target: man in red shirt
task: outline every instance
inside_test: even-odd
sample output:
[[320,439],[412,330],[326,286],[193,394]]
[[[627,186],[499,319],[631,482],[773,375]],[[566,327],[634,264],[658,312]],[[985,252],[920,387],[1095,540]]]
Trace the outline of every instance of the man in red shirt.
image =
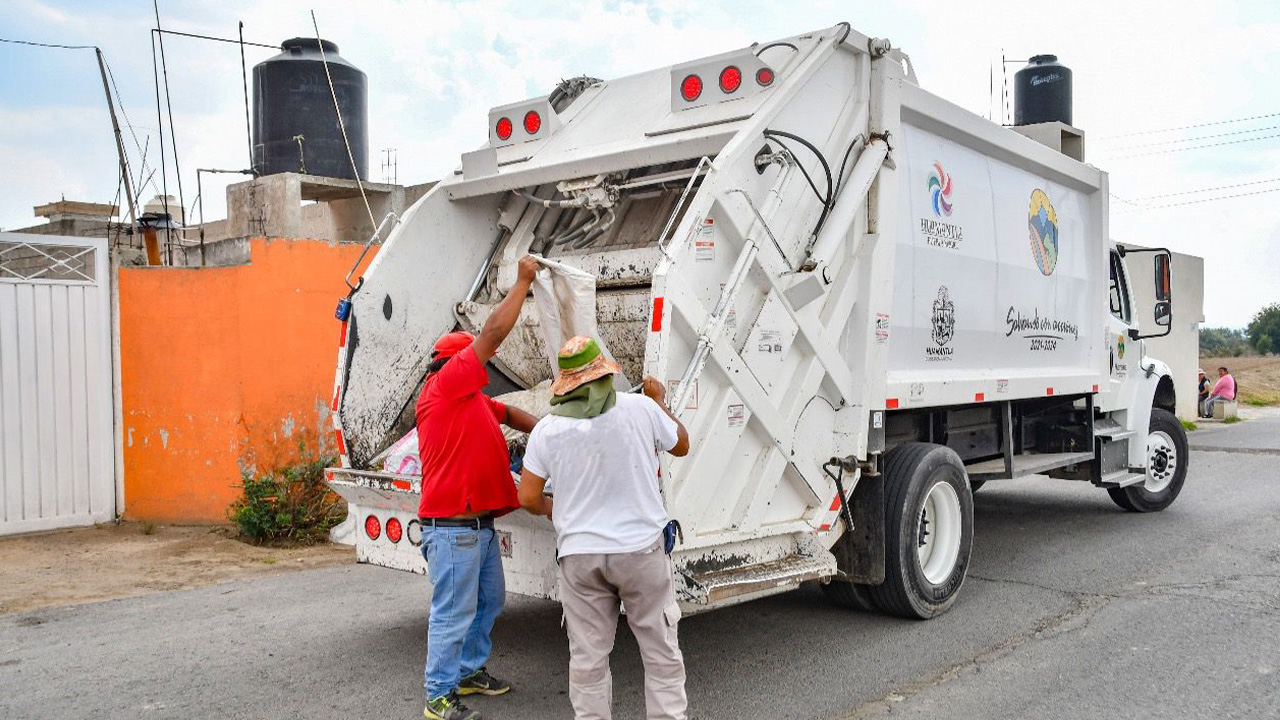
[[423,390],[415,408],[422,468],[422,495],[418,512],[422,527],[422,548],[433,588],[425,678],[428,703],[423,715],[438,720],[480,720],[480,714],[463,706],[458,696],[475,693],[497,695],[510,691],[510,685],[489,675],[485,667],[491,648],[490,632],[505,603],[505,584],[493,519],[521,507],[510,471],[507,446],[498,423],[528,433],[538,421],[534,416],[490,399],[480,391],[489,383],[485,366],[514,326],[539,264],[527,255],[520,260],[517,281],[489,317],[477,339],[462,331],[445,334],[434,346]]

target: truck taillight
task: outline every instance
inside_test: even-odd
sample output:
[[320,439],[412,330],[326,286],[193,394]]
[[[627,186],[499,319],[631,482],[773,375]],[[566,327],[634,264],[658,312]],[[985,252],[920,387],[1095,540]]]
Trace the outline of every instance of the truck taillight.
[[403,534],[401,523],[398,518],[392,517],[386,522],[386,531],[387,537],[393,544],[397,544],[401,539]]
[[504,141],[509,139],[511,137],[513,130],[513,123],[508,117],[502,117],[497,122],[495,128],[495,133],[499,139]]
[[[776,72],[750,49],[746,48],[716,56],[670,67],[670,95],[672,112],[678,112],[752,98],[776,84]],[[754,77],[755,83],[745,81]]]
[[373,540],[377,540],[381,534],[381,524],[379,520],[376,516],[371,514],[365,519],[365,531],[368,537]]
[[535,111],[531,110],[525,114],[523,121],[524,128],[528,134],[533,135],[537,133],[541,126],[541,116]]
[[[549,100],[549,95],[493,108],[489,112],[489,134],[490,146],[496,148],[510,146],[521,143],[546,139],[556,132],[561,124],[559,117]],[[518,134],[516,125],[517,119],[525,132]]]
[[727,94],[732,94],[740,87],[742,79],[742,73],[738,67],[731,65],[722,70],[719,77],[719,84],[722,91]]
[[701,78],[695,74],[690,74],[681,82],[681,94],[684,99],[689,102],[693,102],[701,96],[703,84]]

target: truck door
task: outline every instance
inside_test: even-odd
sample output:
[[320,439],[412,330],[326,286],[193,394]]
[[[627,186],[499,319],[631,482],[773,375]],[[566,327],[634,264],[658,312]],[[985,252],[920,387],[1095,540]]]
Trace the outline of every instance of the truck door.
[[1133,324],[1132,298],[1130,294],[1123,260],[1117,251],[1111,250],[1109,261],[1110,268],[1108,334],[1110,389],[1114,393],[1128,380],[1130,368],[1133,364],[1131,355],[1138,352],[1135,341],[1130,340],[1129,331]]

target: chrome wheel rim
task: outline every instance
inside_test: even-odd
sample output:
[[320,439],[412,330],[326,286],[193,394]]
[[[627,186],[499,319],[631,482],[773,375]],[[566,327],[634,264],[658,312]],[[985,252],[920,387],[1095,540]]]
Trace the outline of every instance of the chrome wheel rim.
[[951,575],[958,559],[963,531],[961,506],[957,492],[948,482],[938,482],[929,489],[922,506],[917,549],[919,565],[926,579],[934,585],[939,585]]
[[1175,477],[1179,462],[1176,445],[1170,435],[1163,431],[1153,431],[1148,435],[1146,477],[1143,485],[1145,490],[1153,493],[1162,491],[1170,485]]

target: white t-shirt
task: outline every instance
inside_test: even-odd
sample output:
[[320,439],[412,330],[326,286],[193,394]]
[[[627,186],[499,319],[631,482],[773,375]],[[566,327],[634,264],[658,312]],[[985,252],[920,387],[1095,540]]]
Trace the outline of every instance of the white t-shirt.
[[553,518],[559,555],[628,553],[644,549],[656,540],[669,519],[658,488],[658,452],[671,450],[678,441],[678,426],[655,402],[646,396],[618,393],[616,405],[604,414],[586,420],[547,414],[530,433],[523,464],[532,473],[554,484],[554,505]]

